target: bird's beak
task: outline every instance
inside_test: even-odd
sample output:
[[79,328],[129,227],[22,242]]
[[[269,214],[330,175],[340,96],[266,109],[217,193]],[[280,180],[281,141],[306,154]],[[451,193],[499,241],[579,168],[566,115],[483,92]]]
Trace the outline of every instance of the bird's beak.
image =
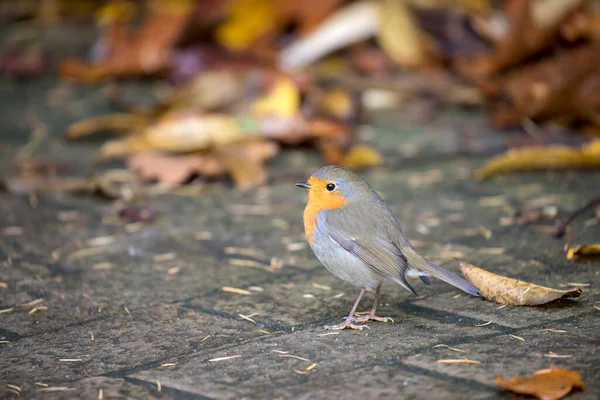
[[297,188],[298,187],[301,187],[306,189],[310,189],[311,187],[311,185],[307,182],[300,182],[296,183]]

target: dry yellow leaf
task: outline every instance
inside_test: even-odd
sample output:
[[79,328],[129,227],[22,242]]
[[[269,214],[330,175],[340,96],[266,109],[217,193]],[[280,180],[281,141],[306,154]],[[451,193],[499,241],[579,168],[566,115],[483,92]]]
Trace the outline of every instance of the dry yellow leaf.
[[578,287],[572,290],[558,290],[494,274],[466,262],[460,262],[462,274],[481,291],[483,297],[489,300],[502,304],[527,306],[542,305],[559,299],[577,297],[581,296],[582,290]]
[[577,261],[578,259],[583,257],[600,256],[600,244],[592,244],[590,245],[585,245],[569,248],[567,251],[567,259],[570,261]]
[[97,11],[96,18],[98,24],[102,26],[106,26],[116,20],[128,21],[132,19],[136,13],[135,6],[131,2],[123,1],[114,1],[102,7]]
[[375,166],[379,165],[383,162],[383,158],[379,152],[373,148],[369,146],[365,145],[357,145],[352,147],[344,157],[342,165],[349,168],[354,168],[370,166]]
[[66,136],[69,139],[74,139],[94,134],[101,131],[126,132],[136,131],[137,132],[143,130],[149,123],[148,118],[134,114],[120,113],[114,113],[116,114],[111,114],[93,117],[80,121],[74,123],[69,126]]
[[280,77],[269,92],[263,97],[258,99],[253,106],[253,113],[260,116],[276,116],[286,118],[290,118],[298,114],[300,102],[300,95],[297,87],[291,79],[286,77]]
[[531,376],[526,378],[517,376],[508,380],[501,376],[496,376],[496,383],[499,387],[516,393],[533,395],[542,400],[557,400],[563,398],[575,388],[583,390],[585,386],[581,378],[581,374],[577,371],[560,368],[550,368],[536,372]]
[[596,139],[582,146],[582,151],[583,153],[600,157],[600,139]]
[[156,123],[150,126],[141,133],[133,133],[123,138],[106,142],[100,150],[100,158],[114,157],[144,151],[157,150],[173,152],[188,152],[202,150],[215,146],[220,146],[235,142],[239,140],[251,138],[259,133],[258,123],[252,126],[246,121],[241,122],[237,119],[225,114],[205,114],[193,112],[176,112],[167,113]]
[[378,35],[378,40],[381,46],[388,56],[400,65],[407,66],[414,66],[421,65],[431,60],[431,56],[433,53],[433,46],[430,40],[424,32],[420,28],[412,11],[405,0],[384,0],[380,6],[380,23]]
[[274,0],[236,0],[230,2],[227,12],[228,16],[227,20],[216,29],[216,37],[219,42],[225,46],[233,50],[240,50],[247,49],[256,40],[271,30],[275,23],[276,9]]
[[572,168],[596,168],[600,167],[600,144],[593,142],[581,148],[576,148],[559,145],[542,147],[544,146],[527,147],[510,150],[490,160],[481,168],[475,172],[475,178],[482,180],[496,174],[523,170],[555,169]]
[[411,6],[428,9],[435,8],[456,8],[471,12],[472,13],[481,13],[489,11],[491,8],[490,0],[408,0]]
[[353,100],[351,95],[346,91],[339,89],[332,89],[324,91],[318,100],[319,106],[325,110],[325,111],[330,113],[341,119],[346,118],[352,114],[353,110]]

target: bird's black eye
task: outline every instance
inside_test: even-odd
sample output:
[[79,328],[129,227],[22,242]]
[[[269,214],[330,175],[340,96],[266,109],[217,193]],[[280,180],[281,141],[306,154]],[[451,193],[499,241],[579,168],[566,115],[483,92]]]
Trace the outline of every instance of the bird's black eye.
[[333,183],[328,183],[326,186],[327,191],[332,192],[336,187],[337,186]]

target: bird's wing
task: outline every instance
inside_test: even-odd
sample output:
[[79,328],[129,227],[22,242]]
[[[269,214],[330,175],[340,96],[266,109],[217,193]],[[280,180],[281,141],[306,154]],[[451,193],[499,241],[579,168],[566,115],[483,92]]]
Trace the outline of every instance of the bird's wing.
[[[334,212],[328,212],[326,219],[326,231],[331,240],[337,243],[346,250],[362,260],[363,262],[374,270],[388,279],[392,280],[404,287],[415,295],[417,294],[407,281],[405,275],[408,265],[406,259],[397,247],[390,240],[385,237],[385,231],[383,231],[373,224],[366,230],[367,226],[357,227],[353,224],[357,219],[350,216]],[[368,236],[365,232],[371,232]]]

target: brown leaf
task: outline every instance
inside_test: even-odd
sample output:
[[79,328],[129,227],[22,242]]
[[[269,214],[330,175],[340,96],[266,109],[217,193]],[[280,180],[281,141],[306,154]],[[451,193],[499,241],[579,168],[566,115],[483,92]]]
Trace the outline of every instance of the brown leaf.
[[566,291],[553,289],[514,279],[494,274],[466,262],[461,262],[460,264],[463,275],[480,290],[483,296],[487,299],[501,304],[533,306],[545,304],[560,299],[576,297],[580,296],[582,291],[579,287]]
[[157,152],[142,152],[131,155],[127,161],[129,168],[137,170],[141,177],[146,180],[156,180],[168,186],[174,186],[184,183],[192,176],[197,174],[206,177],[217,177],[231,173],[237,186],[241,188],[246,188],[258,186],[266,181],[267,175],[263,163],[274,156],[278,150],[277,145],[271,141],[261,140],[254,140],[227,145],[209,152],[193,154],[171,155],[162,154]]
[[589,121],[598,125],[597,115],[600,111],[600,75],[597,67],[600,62],[600,43],[594,42],[543,59],[539,62],[528,65],[504,76],[481,83],[482,89],[490,99],[492,123],[499,128],[521,123],[524,118],[534,119],[557,118],[561,117]]
[[[494,50],[490,52],[485,52],[472,57],[458,58],[455,66],[462,75],[470,79],[479,80],[518,64],[527,58],[544,49],[557,36],[560,25],[583,0],[554,0],[542,2],[511,0],[504,2],[504,12],[507,20],[503,25],[508,27],[507,30],[490,34],[490,38],[496,41]],[[488,20],[475,19],[475,26],[485,25],[481,30],[489,32],[494,30],[491,26],[497,25],[494,20],[496,16],[492,14]],[[536,3],[540,3],[539,7]]]
[[184,182],[189,179],[192,175],[197,174],[207,177],[212,177],[224,175],[226,171],[224,166],[215,154],[166,155],[156,152],[142,152],[131,155],[128,159],[127,162],[128,167],[137,171],[143,180],[156,180],[168,186],[175,186]]
[[[59,67],[60,76],[92,81],[108,77],[139,75],[156,73],[167,66],[169,52],[184,30],[193,9],[193,3],[188,0],[155,0],[150,2],[150,13],[135,34],[127,29],[128,12],[125,8],[114,13],[105,13],[102,23],[107,25],[103,56],[91,65],[75,59],[64,60]],[[106,7],[115,7],[111,5]]]
[[577,371],[554,367],[548,369],[537,371],[531,376],[526,378],[517,376],[508,380],[501,376],[496,376],[496,383],[500,388],[521,394],[528,394],[536,397],[542,400],[557,400],[562,398],[575,389],[584,389],[584,384],[581,377],[581,374]]
[[265,184],[268,176],[264,161],[273,157],[278,151],[278,147],[276,143],[269,141],[253,141],[247,142],[237,143],[221,147],[216,151],[220,159],[231,174],[238,188],[243,189],[248,189]]

